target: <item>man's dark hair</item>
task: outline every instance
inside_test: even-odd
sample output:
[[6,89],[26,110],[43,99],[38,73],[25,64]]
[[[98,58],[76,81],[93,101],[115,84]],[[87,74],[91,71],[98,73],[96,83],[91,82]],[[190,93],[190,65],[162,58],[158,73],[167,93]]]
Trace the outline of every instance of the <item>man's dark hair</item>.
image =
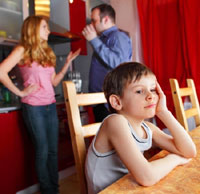
[[140,80],[140,78],[144,75],[154,75],[154,73],[146,66],[140,63],[136,62],[126,62],[128,63],[123,63],[121,64],[106,75],[105,80],[104,78],[103,90],[109,106],[110,111],[112,112],[116,112],[117,111],[113,109],[109,102],[109,97],[113,94],[118,96],[121,97],[123,96],[124,88],[128,83],[134,82]]
[[96,9],[99,9],[100,11],[100,21],[102,21],[102,20],[105,16],[109,16],[113,23],[115,23],[115,11],[112,6],[111,6],[107,4],[101,4],[97,6],[93,8],[92,7],[92,11]]

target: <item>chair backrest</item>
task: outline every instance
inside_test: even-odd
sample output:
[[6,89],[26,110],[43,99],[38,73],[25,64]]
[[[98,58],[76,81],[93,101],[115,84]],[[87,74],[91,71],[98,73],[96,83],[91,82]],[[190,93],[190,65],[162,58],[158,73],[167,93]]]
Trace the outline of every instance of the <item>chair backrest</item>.
[[86,106],[104,103],[106,103],[106,100],[103,92],[97,93],[84,93],[78,94],[76,93],[75,84],[71,81],[64,81],[63,84],[65,103],[67,111],[68,123],[69,125],[72,144],[73,151],[74,155],[76,168],[79,182],[80,183],[81,193],[87,194],[87,187],[84,170],[85,166],[86,150],[85,138],[87,137],[94,136],[100,126],[100,123],[94,123],[86,125],[82,125],[81,120],[81,118],[79,108],[81,106]]
[[[177,80],[175,79],[170,79],[170,84],[173,98],[176,114],[177,119],[187,131],[189,131],[188,122],[187,118],[194,117],[196,125],[196,127],[200,125],[200,113],[199,104],[197,96],[195,87],[194,82],[192,79],[187,79],[187,87],[181,88],[180,88]],[[189,99],[191,103],[192,107],[186,110],[184,108],[184,98],[182,97],[189,97]]]

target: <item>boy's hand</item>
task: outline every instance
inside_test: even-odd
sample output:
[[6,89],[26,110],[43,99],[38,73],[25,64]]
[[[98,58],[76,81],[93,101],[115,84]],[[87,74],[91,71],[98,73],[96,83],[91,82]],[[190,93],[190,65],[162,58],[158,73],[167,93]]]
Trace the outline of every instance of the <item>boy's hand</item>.
[[156,86],[157,92],[159,99],[157,105],[156,111],[156,115],[157,115],[162,112],[164,111],[168,111],[168,109],[166,103],[166,97],[159,84],[158,83],[157,81]]

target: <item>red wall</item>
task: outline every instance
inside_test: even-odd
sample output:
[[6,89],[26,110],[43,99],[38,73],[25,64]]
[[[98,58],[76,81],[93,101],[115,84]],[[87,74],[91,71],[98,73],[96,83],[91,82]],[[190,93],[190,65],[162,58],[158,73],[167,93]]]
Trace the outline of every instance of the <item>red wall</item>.
[[1,132],[0,139],[0,170],[1,174],[0,179],[0,193],[13,194],[20,190],[25,188],[30,185],[36,183],[36,177],[33,166],[34,166],[34,154],[32,145],[25,130],[21,115],[21,112],[17,111],[12,111],[14,112],[0,114],[0,121],[1,125],[0,134]]

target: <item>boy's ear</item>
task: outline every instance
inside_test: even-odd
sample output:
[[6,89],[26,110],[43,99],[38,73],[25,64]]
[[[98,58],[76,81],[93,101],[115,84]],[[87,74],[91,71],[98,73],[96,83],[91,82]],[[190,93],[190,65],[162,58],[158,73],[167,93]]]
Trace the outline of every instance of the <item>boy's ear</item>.
[[117,111],[121,110],[122,106],[120,98],[116,95],[112,94],[109,98],[110,106],[111,104],[112,108],[116,110]]

